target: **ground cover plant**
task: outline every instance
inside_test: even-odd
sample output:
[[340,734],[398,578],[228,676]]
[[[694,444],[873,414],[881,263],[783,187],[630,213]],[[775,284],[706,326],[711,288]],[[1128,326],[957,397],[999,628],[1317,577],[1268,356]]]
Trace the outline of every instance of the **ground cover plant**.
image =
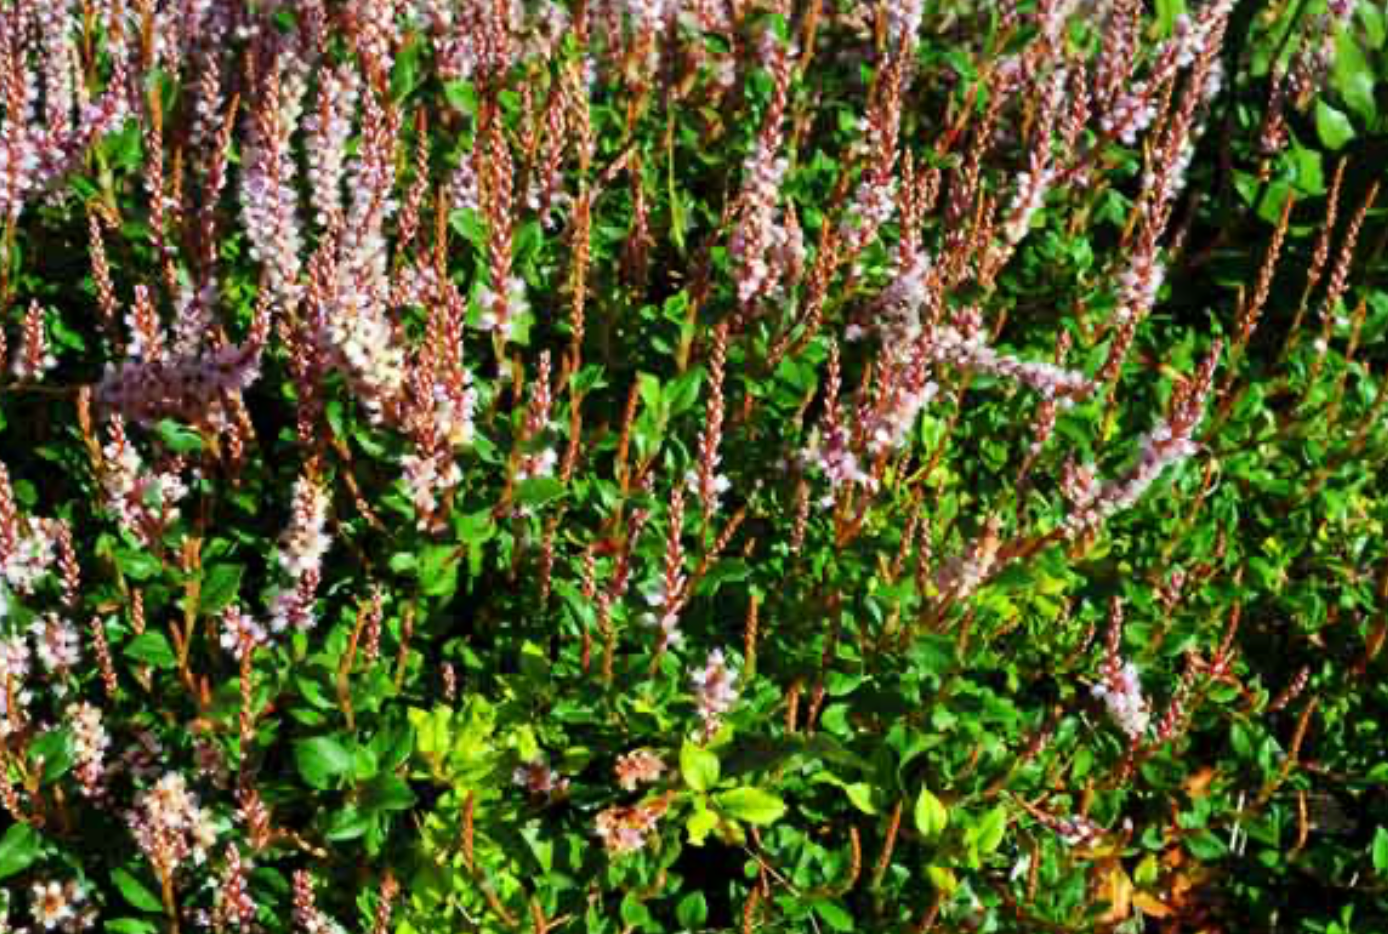
[[1381,206],[1388,15],[1372,0],[886,0],[524,0],[8,0],[0,5],[0,672],[0,928],[17,931],[588,932],[767,931],[1388,931],[1388,488],[1388,229]]

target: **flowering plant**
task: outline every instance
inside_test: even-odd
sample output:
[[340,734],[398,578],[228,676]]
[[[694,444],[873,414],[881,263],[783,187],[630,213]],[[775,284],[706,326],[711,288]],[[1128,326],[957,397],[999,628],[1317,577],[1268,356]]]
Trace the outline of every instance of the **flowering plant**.
[[1385,223],[1378,203],[1388,26],[1373,0],[1030,0],[1026,2],[787,0],[6,0],[0,6],[0,801],[0,930],[153,932],[714,931],[1339,931],[1388,927],[1388,661]]

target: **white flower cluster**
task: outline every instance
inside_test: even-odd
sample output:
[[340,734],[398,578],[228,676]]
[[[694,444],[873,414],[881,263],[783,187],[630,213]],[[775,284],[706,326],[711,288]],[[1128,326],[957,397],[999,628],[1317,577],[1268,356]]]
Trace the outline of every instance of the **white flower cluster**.
[[282,536],[277,559],[289,582],[277,595],[272,608],[271,630],[281,632],[291,625],[301,629],[311,628],[315,623],[312,607],[313,597],[321,577],[322,561],[332,542],[326,530],[329,502],[327,494],[317,481],[304,476],[296,482],[292,520]]
[[102,710],[91,704],[83,701],[68,705],[64,714],[72,729],[75,771],[84,792],[89,798],[101,795],[105,769],[105,757],[110,745],[110,738],[103,725]]
[[674,603],[679,593],[683,588],[686,579],[682,572],[677,572],[673,592],[662,577],[643,597],[651,610],[641,615],[641,622],[660,631],[660,645],[664,648],[675,648],[683,642],[683,636],[679,629],[679,607]]
[[851,436],[845,426],[835,422],[811,433],[807,449],[801,453],[802,462],[808,467],[822,472],[829,482],[831,490],[819,503],[826,508],[832,506],[837,491],[845,487],[858,485],[869,491],[875,489],[876,482],[871,475],[864,470],[857,456],[851,448]]
[[697,708],[702,721],[705,736],[711,736],[718,731],[721,717],[731,709],[738,699],[738,693],[735,687],[736,673],[727,665],[722,649],[715,649],[709,654],[705,667],[691,674],[691,681],[694,688]]
[[13,636],[5,639],[0,639],[0,740],[22,729],[27,719],[25,710],[32,695],[25,685],[30,671],[30,649],[23,636]]
[[30,593],[54,563],[58,524],[52,520],[29,517],[27,532],[17,530],[12,546],[4,549],[0,557],[0,583],[7,585],[12,591],[23,594]]
[[[29,629],[35,639],[38,659],[48,673],[64,676],[76,666],[81,658],[81,639],[77,628],[51,611],[33,622]],[[64,693],[60,685],[56,693]]]
[[297,214],[296,165],[291,148],[293,135],[300,122],[303,98],[307,88],[305,66],[292,54],[282,51],[271,66],[275,70],[266,83],[274,98],[256,108],[252,134],[243,157],[240,197],[243,221],[250,245],[251,256],[264,265],[270,288],[281,307],[290,308],[296,303],[300,292],[299,278],[302,238]]
[[1146,732],[1150,721],[1150,710],[1142,693],[1138,671],[1132,662],[1126,662],[1107,672],[1104,680],[1094,685],[1091,691],[1094,697],[1104,703],[1110,716],[1123,732],[1134,740],[1141,739]]
[[159,472],[148,469],[124,430],[123,419],[113,415],[110,426],[111,440],[102,448],[103,460],[101,482],[107,506],[116,516],[122,527],[147,545],[161,528],[175,521],[180,516],[176,504],[188,494],[188,488],[177,472]]
[[525,789],[527,793],[533,797],[551,799],[561,796],[569,789],[569,780],[561,776],[551,768],[546,757],[542,752],[538,757],[517,767],[514,771],[512,777],[513,784]]
[[1022,360],[1013,356],[1001,354],[986,344],[979,330],[967,334],[953,327],[942,327],[931,345],[931,354],[935,359],[949,362],[959,367],[971,369],[1012,380],[1035,389],[1044,399],[1067,401],[1087,391],[1092,383],[1084,374],[1044,362]]
[[350,137],[359,94],[359,77],[356,69],[343,64],[332,70],[320,69],[317,106],[306,118],[304,125],[308,140],[307,151],[310,156],[308,171],[312,202],[319,226],[326,228],[343,212],[342,185],[348,141]]
[[641,850],[647,846],[655,836],[659,821],[668,809],[668,801],[664,798],[658,798],[632,807],[611,807],[599,813],[596,819],[596,831],[608,852],[614,855],[623,855]]
[[1149,250],[1139,249],[1132,256],[1128,265],[1119,277],[1118,307],[1113,317],[1117,325],[1124,326],[1136,318],[1140,320],[1154,304],[1165,276],[1165,267]]
[[1170,422],[1165,419],[1143,438],[1137,465],[1127,474],[1104,485],[1096,483],[1092,465],[1071,469],[1062,488],[1071,502],[1072,509],[1066,521],[1066,527],[1075,532],[1095,527],[1114,514],[1134,505],[1167,468],[1181,462],[1194,454],[1199,448],[1188,434],[1174,435]]
[[199,866],[206,861],[208,850],[216,843],[217,831],[208,812],[200,807],[196,795],[188,789],[185,778],[177,773],[169,772],[137,799],[136,808],[126,815],[139,847],[161,876],[169,876],[187,860]]
[[88,904],[88,892],[73,879],[65,883],[49,880],[36,882],[30,887],[30,913],[37,926],[44,931],[60,931],[72,934],[89,929],[95,925],[97,918],[96,908]]
[[891,0],[886,4],[887,34],[891,47],[907,50],[914,48],[920,30],[924,9],[924,0]]
[[239,660],[244,660],[257,648],[268,643],[268,634],[265,628],[238,606],[232,605],[222,613],[222,630],[219,639],[221,647]]
[[625,791],[634,791],[640,784],[657,782],[667,767],[660,756],[648,749],[637,749],[618,758],[615,769],[619,784]]
[[939,393],[939,386],[930,378],[928,365],[929,359],[918,345],[911,346],[903,352],[894,344],[883,348],[882,359],[884,395],[870,415],[869,446],[874,453],[901,449],[907,442],[919,415]]

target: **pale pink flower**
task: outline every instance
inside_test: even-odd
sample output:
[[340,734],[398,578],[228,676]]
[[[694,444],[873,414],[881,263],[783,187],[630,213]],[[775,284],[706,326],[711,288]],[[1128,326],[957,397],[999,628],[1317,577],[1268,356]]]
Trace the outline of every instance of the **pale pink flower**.
[[514,784],[524,789],[532,797],[553,799],[566,793],[569,787],[569,780],[559,775],[550,766],[546,757],[542,754],[535,759],[520,765],[514,770],[512,778]]
[[239,660],[243,660],[254,652],[256,648],[267,644],[269,636],[265,628],[238,606],[232,605],[222,613],[222,628],[219,640],[221,647]]
[[655,836],[660,818],[667,812],[668,804],[663,798],[632,807],[611,807],[599,813],[596,819],[596,831],[609,853],[620,856],[641,850],[647,846]]
[[693,673],[691,679],[699,715],[703,721],[705,736],[717,732],[721,717],[731,709],[738,699],[738,693],[735,687],[736,675],[728,666],[721,649],[715,649],[709,655],[704,668]]
[[31,658],[29,646],[23,636],[14,636],[0,640],[0,740],[22,729],[28,721],[27,708],[32,696],[26,684],[30,670]]
[[45,931],[62,931],[71,934],[88,929],[96,923],[96,910],[86,905],[89,897],[74,879],[61,884],[55,880],[35,882],[30,889],[30,913],[39,928]]
[[53,613],[48,613],[30,625],[30,631],[35,638],[38,658],[46,671],[63,676],[78,665],[81,659],[81,639],[77,628]]
[[178,773],[169,772],[137,798],[136,807],[126,816],[140,848],[161,876],[169,876],[188,860],[200,866],[206,859],[208,850],[215,844],[217,832],[210,815],[200,806],[196,795],[188,789],[185,779]]
[[656,783],[667,767],[659,755],[645,749],[637,749],[618,758],[615,769],[619,785],[625,790],[630,791],[634,790],[641,784]]
[[64,715],[72,730],[75,771],[85,796],[93,798],[100,797],[103,791],[102,785],[105,773],[105,757],[110,745],[110,738],[103,724],[102,709],[83,701],[68,705]]
[[312,604],[321,575],[322,561],[331,545],[331,539],[326,530],[330,502],[327,493],[318,481],[306,476],[296,482],[292,519],[281,538],[277,561],[288,582],[277,594],[272,608],[271,629],[279,633],[291,625],[300,629],[310,629],[315,623]]
[[1150,710],[1143,696],[1137,668],[1130,662],[1126,662],[1107,674],[1104,680],[1094,685],[1092,689],[1093,696],[1102,701],[1116,724],[1133,740],[1140,739],[1145,733],[1150,722]]

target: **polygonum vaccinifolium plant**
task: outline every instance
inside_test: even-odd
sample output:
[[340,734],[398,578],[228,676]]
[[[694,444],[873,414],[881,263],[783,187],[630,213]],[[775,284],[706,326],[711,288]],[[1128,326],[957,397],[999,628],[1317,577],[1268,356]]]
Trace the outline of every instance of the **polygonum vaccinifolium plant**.
[[1388,255],[1380,179],[1388,127],[1388,14],[1371,0],[201,0],[0,0],[0,806],[0,930],[44,932],[831,932],[1388,931]]

